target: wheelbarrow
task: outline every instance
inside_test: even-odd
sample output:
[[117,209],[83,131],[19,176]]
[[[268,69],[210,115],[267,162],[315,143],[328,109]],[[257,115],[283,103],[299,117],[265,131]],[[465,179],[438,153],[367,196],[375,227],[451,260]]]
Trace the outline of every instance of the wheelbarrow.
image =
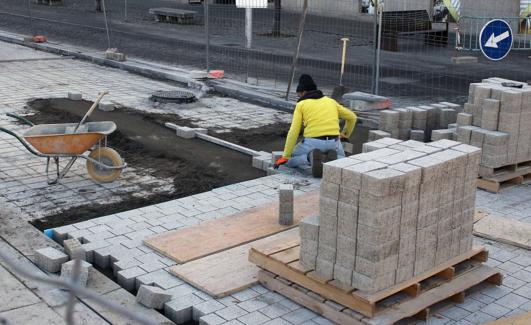
[[[31,153],[37,156],[47,158],[46,171],[48,184],[55,184],[64,178],[78,158],[85,159],[88,173],[93,180],[102,183],[114,182],[121,174],[122,170],[127,166],[117,152],[111,148],[107,147],[107,136],[116,130],[116,124],[112,122],[84,122],[92,113],[107,92],[102,92],[79,123],[51,124],[35,125],[25,118],[12,114],[6,114],[32,127],[20,135],[7,129],[0,127],[0,131],[4,132],[14,137]],[[50,167],[52,158],[56,168],[56,178],[50,178]],[[60,171],[59,158],[70,158],[65,167]]]

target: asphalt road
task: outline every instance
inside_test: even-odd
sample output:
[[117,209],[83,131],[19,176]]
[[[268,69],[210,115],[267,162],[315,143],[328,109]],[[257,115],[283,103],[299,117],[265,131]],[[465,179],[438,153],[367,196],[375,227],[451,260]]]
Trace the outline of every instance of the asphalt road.
[[[154,61],[196,68],[205,68],[205,37],[201,5],[177,5],[167,0],[128,0],[127,18],[125,22],[124,1],[108,0],[107,5],[111,31],[111,47],[116,47],[128,55]],[[496,76],[524,81],[531,80],[531,69],[523,69],[529,65],[528,51],[515,52],[500,64],[481,59],[477,65],[451,65],[450,58],[455,54],[451,47],[437,48],[423,46],[422,38],[415,37],[401,40],[402,52],[382,52],[381,69],[381,88],[383,94],[390,96],[437,98],[444,100],[459,101],[467,92],[468,84],[489,77]],[[210,14],[211,46],[211,68],[224,69],[229,76],[240,79],[250,77],[286,83],[295,42],[299,15],[283,13],[282,22],[282,32],[284,37],[274,38],[269,35],[272,25],[272,10],[255,10],[253,51],[245,50],[244,17],[243,10],[228,6],[212,6]],[[321,86],[331,87],[337,84],[340,70],[340,38],[345,35],[352,39],[348,50],[345,84],[355,90],[370,90],[374,52],[371,45],[372,27],[371,22],[309,16],[302,44],[298,72],[312,73]],[[0,29],[25,34],[45,34],[49,40],[100,50],[108,48],[103,14],[95,11],[94,2],[86,0],[65,0],[65,6],[55,6],[31,5],[32,24],[29,19],[27,4],[17,0],[5,0],[0,3]],[[195,25],[157,24],[147,11],[154,7],[172,7],[198,11]]]

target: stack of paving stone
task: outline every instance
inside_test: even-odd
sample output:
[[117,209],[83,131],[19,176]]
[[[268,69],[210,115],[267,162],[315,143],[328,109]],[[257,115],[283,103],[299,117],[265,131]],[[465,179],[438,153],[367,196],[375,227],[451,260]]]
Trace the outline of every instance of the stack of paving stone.
[[390,138],[385,138],[367,144],[364,148],[366,152],[325,164],[320,196],[320,216],[305,219],[301,224],[301,246],[300,261],[303,266],[315,270],[318,275],[326,279],[334,279],[337,286],[345,289],[354,288],[370,292],[378,291],[408,280],[471,249],[476,183],[481,155],[480,149],[451,140],[443,140],[426,144],[414,140],[402,141]]
[[461,107],[456,104],[445,102],[425,106],[401,108],[390,110],[385,110],[380,113],[380,117],[379,130],[370,131],[369,136],[369,141],[373,141],[385,137],[390,137],[403,140],[411,139],[418,141],[426,142],[430,140],[432,130],[447,128],[456,122],[457,114],[462,111]]
[[456,127],[448,130],[434,131],[435,140],[443,137],[452,138],[460,142],[482,148],[481,176],[487,176],[491,174],[493,169],[524,162],[531,161],[531,86],[524,84],[519,88],[504,87],[502,83],[506,82],[513,83],[517,82],[498,78],[484,79],[482,83],[474,83],[470,85],[468,102],[464,107],[464,112],[458,115]]

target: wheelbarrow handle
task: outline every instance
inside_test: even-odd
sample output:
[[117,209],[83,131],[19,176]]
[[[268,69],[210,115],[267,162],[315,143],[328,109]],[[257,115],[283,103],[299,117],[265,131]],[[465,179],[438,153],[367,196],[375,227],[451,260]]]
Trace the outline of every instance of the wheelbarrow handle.
[[0,132],[4,132],[14,137],[31,153],[37,156],[42,157],[46,157],[46,155],[44,155],[37,151],[26,141],[20,136],[16,133],[10,130],[0,127]]
[[10,117],[14,118],[25,124],[29,125],[30,126],[34,126],[34,124],[32,122],[25,118],[21,116],[11,113],[7,113],[6,115]]
[[78,129],[93,112],[98,105],[102,98],[109,93],[108,91],[105,91],[101,92],[88,111],[82,119],[75,128],[74,131],[74,133],[76,133]]

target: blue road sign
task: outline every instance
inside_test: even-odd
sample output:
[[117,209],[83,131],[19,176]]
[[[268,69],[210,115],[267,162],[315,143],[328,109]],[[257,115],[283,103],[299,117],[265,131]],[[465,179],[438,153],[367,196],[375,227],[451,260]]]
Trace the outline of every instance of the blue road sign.
[[488,22],[481,31],[479,39],[480,47],[483,54],[490,60],[497,61],[504,59],[509,53],[513,44],[513,33],[509,24],[505,20],[496,19]]

